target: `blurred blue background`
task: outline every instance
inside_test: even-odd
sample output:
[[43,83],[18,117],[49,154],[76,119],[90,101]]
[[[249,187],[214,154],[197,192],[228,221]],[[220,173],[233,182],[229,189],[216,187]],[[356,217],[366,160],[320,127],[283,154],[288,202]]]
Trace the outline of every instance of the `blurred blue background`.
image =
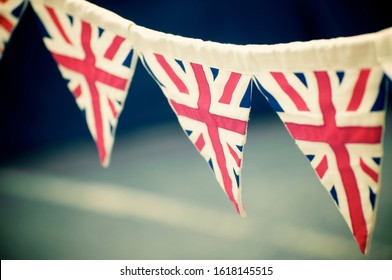
[[[387,118],[383,183],[373,247],[369,256],[361,256],[348,229],[329,196],[321,186],[305,158],[301,155],[283,126],[257,91],[253,92],[251,119],[243,169],[243,194],[248,216],[245,220],[237,216],[203,160],[185,137],[161,91],[139,63],[137,68],[124,109],[119,121],[111,165],[107,170],[100,167],[97,153],[84,119],[50,55],[44,47],[31,7],[28,8],[7,47],[0,64],[0,117],[1,121],[0,144],[0,258],[6,259],[274,259],[353,258],[392,259],[392,207],[388,200],[392,195],[392,175],[387,172],[392,166],[391,117]],[[169,33],[225,43],[244,44],[270,44],[358,35],[377,31],[392,26],[392,19],[384,1],[355,1],[341,0],[319,1],[304,0],[254,1],[103,1],[91,1],[145,27]]]

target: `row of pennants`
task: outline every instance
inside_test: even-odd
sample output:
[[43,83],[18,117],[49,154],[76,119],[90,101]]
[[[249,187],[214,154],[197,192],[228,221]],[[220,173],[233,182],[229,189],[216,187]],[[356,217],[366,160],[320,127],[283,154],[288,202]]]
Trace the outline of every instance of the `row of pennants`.
[[241,168],[250,110],[252,87],[256,87],[264,96],[282,121],[300,149],[305,154],[318,177],[347,223],[362,253],[368,253],[375,223],[378,198],[380,189],[388,78],[392,73],[392,30],[388,29],[375,33],[355,37],[267,46],[239,46],[209,42],[166,34],[141,27],[106,10],[82,0],[0,0],[0,59],[13,30],[27,5],[31,4],[37,16],[37,22],[41,28],[45,45],[51,54],[76,101],[79,108],[85,113],[87,124],[98,150],[101,164],[106,167],[109,163],[118,119],[123,108],[138,58],[162,90],[185,133],[210,166],[218,182],[241,216],[245,216],[241,195]]

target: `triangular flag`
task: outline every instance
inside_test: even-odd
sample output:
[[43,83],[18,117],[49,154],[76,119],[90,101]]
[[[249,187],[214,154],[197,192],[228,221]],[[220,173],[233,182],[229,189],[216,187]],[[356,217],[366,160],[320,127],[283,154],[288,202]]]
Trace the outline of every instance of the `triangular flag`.
[[352,232],[362,253],[368,252],[371,238],[376,218],[376,208],[380,189],[381,163],[383,152],[382,140],[385,121],[385,114],[386,78],[380,68],[373,68],[351,69],[339,71],[308,71],[299,73],[287,72],[263,72],[255,75],[257,86],[269,102],[272,108],[276,111],[300,149],[308,158],[319,179],[330,195]]
[[[137,59],[130,42],[122,35],[117,34],[110,29],[90,22],[86,19],[65,11],[59,6],[51,6],[40,4],[34,1],[33,6],[42,23],[42,30],[44,37],[44,42],[57,64],[62,75],[68,82],[68,87],[74,96],[79,107],[84,112],[89,129],[98,148],[101,164],[106,167],[109,163],[119,116],[123,108],[131,80],[135,70]],[[102,17],[102,21],[109,20],[108,17]]]
[[9,40],[14,29],[23,13],[24,0],[0,0],[0,60],[5,49],[5,46]]
[[246,141],[246,133],[250,110],[250,102],[251,98],[250,85],[251,77],[237,73],[209,67],[164,56],[160,54],[152,53],[142,55],[141,60],[146,68],[164,92],[184,131],[196,148],[208,163],[215,174],[217,180],[240,214],[245,217],[245,213],[241,199],[241,179],[240,181],[244,145]]

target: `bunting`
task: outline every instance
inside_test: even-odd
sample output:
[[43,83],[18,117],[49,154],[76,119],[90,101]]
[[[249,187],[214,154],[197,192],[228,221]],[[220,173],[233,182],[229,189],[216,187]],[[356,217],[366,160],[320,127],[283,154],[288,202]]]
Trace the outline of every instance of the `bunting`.
[[250,76],[209,67],[198,64],[165,57],[160,54],[144,54],[141,59],[151,75],[162,89],[186,134],[211,167],[217,180],[241,216],[246,216],[241,199],[241,183],[240,179],[242,160],[242,153],[246,140],[246,130],[249,117],[251,96],[250,89]]
[[[122,112],[138,58],[162,90],[186,135],[209,165],[218,183],[242,217],[246,215],[241,198],[241,172],[251,104],[251,92],[254,83],[284,124],[297,145],[309,161],[323,187],[327,190],[351,231],[362,253],[368,253],[375,224],[381,185],[381,167],[383,155],[383,135],[385,123],[388,77],[392,78],[392,28],[369,34],[351,37],[273,45],[237,45],[209,42],[172,35],[145,28],[95,5],[82,0],[30,0],[39,20],[45,44],[80,109],[84,112],[87,124],[97,147],[101,164],[106,167],[109,163],[119,117]],[[0,56],[21,14],[23,1],[9,0],[0,0]]]
[[353,234],[362,252],[366,253],[375,222],[375,210],[380,187],[381,161],[383,152],[382,141],[385,119],[385,108],[386,80],[380,68],[366,68],[342,71],[312,71],[291,73],[285,72],[265,72],[255,75],[258,87],[278,114],[298,146],[308,159],[322,184],[330,194]]
[[6,45],[10,38],[12,33],[18,22],[23,13],[23,6],[24,0],[0,0],[0,60],[3,53]]
[[56,62],[63,77],[68,81],[67,85],[74,97],[79,108],[84,112],[89,129],[98,149],[100,162],[104,167],[108,166],[113,145],[119,116],[123,108],[135,68],[137,59],[135,55],[130,41],[108,28],[95,24],[87,19],[81,18],[71,12],[67,12],[61,7],[45,4],[33,3],[34,8],[42,23],[41,28],[44,38],[44,43]]

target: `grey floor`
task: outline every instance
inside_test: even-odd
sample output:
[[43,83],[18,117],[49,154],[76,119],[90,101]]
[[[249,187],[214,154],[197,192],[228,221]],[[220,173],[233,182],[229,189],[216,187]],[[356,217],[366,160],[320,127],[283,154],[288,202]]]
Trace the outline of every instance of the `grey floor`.
[[243,183],[243,198],[248,216],[244,219],[238,215],[216,182],[207,164],[197,152],[176,123],[172,123],[149,127],[121,135],[117,138],[110,167],[106,169],[100,168],[96,150],[92,141],[77,141],[66,143],[58,143],[3,163],[0,168],[0,259],[392,259],[392,172],[392,117],[387,123],[382,183],[377,222],[370,254],[363,257],[329,195],[320,184],[308,162],[297,148],[277,117],[272,119],[255,118],[250,121],[242,175]]

